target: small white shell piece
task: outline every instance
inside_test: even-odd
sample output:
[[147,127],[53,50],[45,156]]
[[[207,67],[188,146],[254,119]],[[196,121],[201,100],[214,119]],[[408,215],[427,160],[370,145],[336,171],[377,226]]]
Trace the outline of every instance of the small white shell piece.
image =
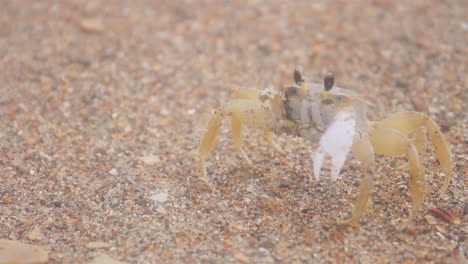
[[337,115],[335,120],[326,130],[320,139],[319,146],[316,152],[313,163],[314,169],[314,175],[316,180],[320,179],[321,170],[325,157],[331,157],[331,180],[336,180],[352,146],[354,137],[356,133],[355,126],[355,117],[353,111],[340,111]]

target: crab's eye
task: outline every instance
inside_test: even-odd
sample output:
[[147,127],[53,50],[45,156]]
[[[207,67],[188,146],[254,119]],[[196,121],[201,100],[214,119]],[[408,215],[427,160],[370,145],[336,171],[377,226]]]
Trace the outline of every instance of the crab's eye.
[[295,83],[298,85],[301,85],[304,81],[305,83],[304,70],[300,67],[299,67],[294,70],[294,75],[293,73]]
[[332,72],[328,72],[325,77],[324,80],[324,89],[327,91],[331,90],[333,88],[334,82],[334,76]]

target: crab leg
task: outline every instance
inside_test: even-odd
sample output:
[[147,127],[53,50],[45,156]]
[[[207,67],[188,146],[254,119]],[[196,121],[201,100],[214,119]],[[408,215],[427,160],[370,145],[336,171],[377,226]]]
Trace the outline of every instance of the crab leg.
[[406,135],[397,130],[388,128],[374,130],[369,140],[367,134],[357,136],[352,148],[354,156],[362,162],[365,170],[366,170],[363,181],[361,183],[360,190],[353,213],[351,218],[340,223],[347,224],[357,225],[366,208],[370,203],[370,197],[374,182],[375,167],[374,154],[386,156],[395,156],[403,154],[407,155],[409,160],[410,176],[410,189],[412,204],[412,210],[406,222],[402,225],[402,229],[406,227],[416,218],[423,206],[426,182],[423,169],[420,163],[419,156],[417,149],[409,140]]
[[[247,100],[256,101],[260,102],[259,97],[260,99],[260,91],[252,89],[239,89],[233,92],[232,99],[241,100]],[[268,99],[272,110],[277,116],[281,113],[281,101],[279,96],[274,96]],[[286,153],[275,143],[273,139],[273,135],[272,131],[265,130],[265,139],[269,145],[270,145],[278,152],[283,155]],[[236,129],[241,130],[241,125],[239,121],[239,125],[235,124],[234,117],[232,123],[234,129],[234,125]],[[243,150],[240,150],[242,156],[247,163],[251,164],[250,160],[248,159],[247,155],[242,154]],[[234,135],[234,131],[233,132],[233,138],[238,134]],[[238,140],[240,143],[240,134]],[[235,133],[240,133],[239,131]],[[239,150],[240,144],[238,148]]]
[[283,155],[287,154],[281,149],[281,147],[276,144],[273,139],[273,132],[271,131],[265,130],[265,139],[276,151],[282,155]]
[[240,120],[234,117],[231,117],[231,124],[232,136],[234,144],[235,145],[237,150],[240,154],[247,164],[252,165],[252,163],[242,147],[241,139],[242,137],[242,125]]
[[435,122],[427,115],[415,112],[400,112],[375,124],[375,128],[378,129],[390,128],[395,129],[406,135],[412,133],[416,132],[416,146],[420,154],[425,148],[425,140],[418,134],[422,133],[421,127],[425,126],[430,137],[431,142],[435,150],[436,156],[440,163],[441,168],[445,174],[444,184],[442,188],[442,193],[446,191],[453,173],[452,169],[453,167],[453,161],[448,142]]
[[[241,142],[242,132],[241,134],[242,123],[248,124],[254,127],[262,129],[266,131],[275,131],[279,123],[277,118],[271,110],[260,102],[259,101],[245,100],[231,100],[217,110],[211,117],[208,123],[206,131],[201,139],[199,150],[199,155],[201,167],[205,181],[211,181],[207,178],[205,161],[211,151],[221,126],[224,117],[231,117],[232,131],[233,140],[237,150],[239,151],[242,157],[247,163],[251,164],[250,160],[241,146]],[[267,135],[267,141],[271,144],[272,140]]]
[[426,141],[427,141],[425,133],[423,129],[421,128],[419,128],[415,133],[416,137],[415,141],[415,145],[418,151],[419,155],[424,155],[426,151]]
[[202,137],[199,147],[199,157],[202,170],[205,180],[209,180],[207,176],[206,171],[205,161],[211,151],[213,146],[222,124],[223,117],[219,111],[215,111],[215,112],[211,117],[209,121],[207,126],[206,131]]
[[278,123],[278,119],[276,118],[271,110],[260,102],[248,100],[229,100],[221,109],[223,114],[229,116],[236,118],[241,122],[249,125],[253,127],[262,129],[266,130],[275,131]]
[[413,206],[410,215],[407,220],[403,225],[401,229],[405,228],[412,223],[412,222],[418,215],[420,211],[424,205],[424,196],[426,192],[426,179],[424,174],[424,170],[421,164],[419,159],[419,155],[416,149],[413,145],[409,145],[408,155],[410,167],[410,188],[411,198]]
[[402,229],[406,227],[416,218],[423,206],[424,200],[424,196],[426,192],[426,181],[423,168],[421,165],[417,149],[410,141],[406,135],[395,129],[387,128],[382,129],[378,129],[373,132],[371,136],[371,142],[377,155],[390,156],[395,156],[405,154],[408,156],[410,171],[410,191],[412,203],[412,209],[406,222],[403,224]]
[[247,100],[258,101],[259,99],[259,91],[254,89],[245,88],[243,89],[238,89],[233,92],[231,96],[231,99],[234,100]]
[[[422,127],[417,130],[416,129],[415,136],[416,136],[415,141],[415,146],[418,151],[418,152],[419,155],[422,163],[423,159],[423,158],[426,151],[426,136],[424,131]],[[397,170],[405,170],[409,168],[409,164],[408,162],[398,167]]]
[[362,164],[365,171],[363,180],[360,185],[360,189],[351,218],[340,222],[342,224],[358,225],[360,219],[371,202],[371,192],[374,186],[375,163],[374,154],[374,150],[370,141],[368,137],[367,133],[363,133],[356,136],[354,143],[352,147],[352,151],[354,155]]

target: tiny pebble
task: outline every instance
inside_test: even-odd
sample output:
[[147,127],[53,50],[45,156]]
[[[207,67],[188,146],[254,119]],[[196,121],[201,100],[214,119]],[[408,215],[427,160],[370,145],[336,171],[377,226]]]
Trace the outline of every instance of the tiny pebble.
[[234,257],[238,260],[246,263],[250,262],[250,258],[240,253],[236,253]]
[[115,259],[105,254],[100,254],[92,260],[89,264],[126,264],[126,262],[123,262]]
[[90,242],[85,246],[88,248],[108,248],[112,246],[108,243],[102,242]]
[[259,245],[260,248],[271,249],[275,248],[275,244],[271,241],[267,241],[269,240],[263,242],[262,241]]
[[167,213],[167,211],[164,207],[160,206],[158,206],[156,210],[158,213],[165,214]]
[[30,240],[34,241],[35,240],[41,240],[43,237],[43,235],[40,227],[38,226],[36,226],[30,233],[27,238]]
[[112,175],[117,175],[118,174],[118,170],[116,168],[112,168],[108,173]]
[[146,156],[140,157],[140,160],[144,163],[148,165],[155,165],[159,163],[160,163],[160,158],[158,156],[154,155],[150,155]]
[[164,192],[160,192],[162,193],[158,193],[152,196],[151,197],[152,200],[158,202],[166,202],[168,199],[168,193]]
[[80,27],[84,32],[91,33],[99,33],[103,31],[104,29],[104,27],[101,20],[99,19],[82,19],[84,20],[80,21]]
[[436,218],[431,215],[425,215],[424,217],[426,220],[430,225],[434,225],[438,223],[437,222]]

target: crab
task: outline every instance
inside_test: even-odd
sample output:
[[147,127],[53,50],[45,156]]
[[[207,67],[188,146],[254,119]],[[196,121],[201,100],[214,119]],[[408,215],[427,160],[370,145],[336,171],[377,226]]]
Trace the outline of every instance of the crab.
[[199,154],[203,179],[211,187],[211,179],[207,176],[205,161],[211,151],[224,119],[230,117],[233,143],[245,162],[251,165],[252,163],[242,147],[242,125],[246,124],[252,127],[264,130],[266,141],[279,153],[284,154],[283,150],[273,141],[272,134],[286,134],[303,137],[311,141],[320,143],[313,159],[313,172],[310,176],[311,181],[319,181],[324,161],[330,159],[330,177],[333,182],[337,179],[350,151],[362,165],[363,177],[352,215],[349,219],[339,222],[343,224],[359,225],[359,221],[371,202],[371,195],[376,175],[376,168],[375,156],[395,156],[406,155],[408,163],[400,168],[409,168],[409,180],[412,208],[407,219],[400,228],[405,228],[417,217],[424,206],[424,197],[427,192],[427,183],[421,157],[426,152],[427,134],[428,134],[441,168],[445,175],[442,193],[447,189],[452,175],[453,163],[449,144],[433,119],[423,113],[407,111],[394,114],[380,121],[369,121],[366,116],[366,104],[362,96],[351,90],[334,86],[334,75],[328,72],[323,83],[306,83],[302,69],[294,70],[294,84],[284,86],[278,92],[269,87],[262,90],[246,89],[237,90],[229,101],[219,107],[210,118],[207,128],[200,141]]

